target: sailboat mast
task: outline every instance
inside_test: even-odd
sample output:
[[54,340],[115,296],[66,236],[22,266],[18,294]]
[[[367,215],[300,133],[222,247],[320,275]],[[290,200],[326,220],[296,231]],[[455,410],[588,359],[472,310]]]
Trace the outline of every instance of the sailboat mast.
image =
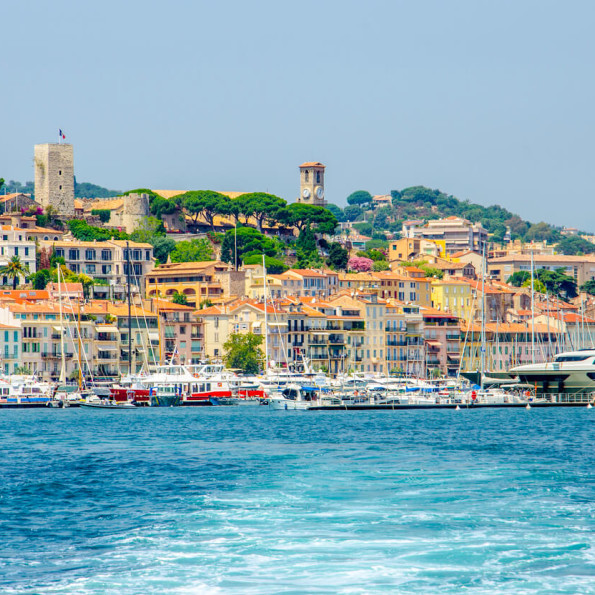
[[66,381],[66,366],[65,355],[64,330],[62,304],[61,282],[60,278],[61,266],[59,262],[57,267],[58,277],[58,286],[59,304],[60,326],[60,337],[61,359],[61,369],[60,374],[59,381],[63,383]]
[[486,246],[484,242],[482,257],[482,282],[481,289],[482,293],[481,312],[481,350],[480,373],[480,388],[483,389],[483,382],[485,370],[486,333],[485,324],[485,286],[486,252],[485,254]]
[[81,349],[82,351],[81,330],[81,313],[80,300],[78,303],[77,332],[78,338],[78,362],[79,368],[78,372],[79,384],[79,390],[81,390],[83,382],[82,361],[82,354]]
[[268,334],[268,327],[267,304],[267,275],[265,257],[264,253],[262,257],[263,265],[263,285],[264,307],[264,315],[265,337],[265,373],[268,372],[269,362]]
[[130,252],[129,243],[127,240],[126,244],[127,266],[127,286],[128,308],[128,348],[129,370],[129,374],[132,375],[132,340],[131,331],[132,327],[131,322],[131,296],[130,273]]
[[532,316],[531,337],[532,359],[532,364],[535,364],[535,312],[534,279],[534,251],[532,245],[531,250],[531,306]]

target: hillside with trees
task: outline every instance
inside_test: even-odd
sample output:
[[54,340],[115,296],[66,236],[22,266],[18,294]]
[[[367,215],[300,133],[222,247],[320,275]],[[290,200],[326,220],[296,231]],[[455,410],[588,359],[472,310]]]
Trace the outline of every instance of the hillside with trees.
[[372,195],[364,190],[354,191],[347,199],[348,205],[342,209],[335,205],[329,205],[328,209],[341,221],[355,222],[354,228],[364,234],[373,237],[383,231],[400,232],[403,221],[411,219],[431,220],[454,216],[465,218],[473,222],[480,222],[487,230],[494,242],[502,242],[508,227],[512,239],[519,239],[526,242],[544,240],[557,246],[558,251],[564,254],[582,254],[595,252],[595,245],[579,237],[566,237],[561,234],[562,228],[543,222],[534,223],[524,220],[518,215],[498,205],[485,206],[465,200],[461,200],[438,189],[432,189],[422,186],[416,186],[398,190],[391,190],[391,205],[373,209]]

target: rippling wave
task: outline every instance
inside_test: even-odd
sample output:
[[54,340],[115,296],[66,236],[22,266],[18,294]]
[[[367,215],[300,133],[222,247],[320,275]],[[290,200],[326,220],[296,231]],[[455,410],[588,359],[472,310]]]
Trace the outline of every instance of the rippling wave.
[[267,408],[156,408],[134,411],[44,410],[0,412],[0,592],[7,593],[149,594],[154,593],[595,593],[594,484],[593,411],[586,409],[341,412],[271,412]]

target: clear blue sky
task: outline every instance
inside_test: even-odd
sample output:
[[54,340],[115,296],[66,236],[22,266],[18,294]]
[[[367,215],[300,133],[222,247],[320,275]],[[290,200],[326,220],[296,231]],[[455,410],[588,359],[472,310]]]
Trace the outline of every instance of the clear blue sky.
[[138,187],[251,191],[266,190],[292,201],[298,194],[298,164],[315,159],[327,164],[327,198],[341,206],[350,192],[362,188],[376,194],[421,183],[485,205],[499,203],[528,219],[575,226],[595,231],[594,48],[595,3],[586,1],[512,0],[310,1],[104,1],[98,2],[5,0],[2,5],[1,113],[0,176],[25,182],[33,178],[33,144],[57,140],[57,128],[63,128],[74,145],[76,179],[123,190]]

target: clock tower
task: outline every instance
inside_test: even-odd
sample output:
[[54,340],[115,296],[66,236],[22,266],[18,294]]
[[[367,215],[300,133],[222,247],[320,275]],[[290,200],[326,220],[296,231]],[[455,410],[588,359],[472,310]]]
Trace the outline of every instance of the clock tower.
[[319,162],[305,162],[299,166],[300,172],[300,195],[296,202],[318,206],[326,206],[325,192],[324,187],[324,181],[325,165]]

